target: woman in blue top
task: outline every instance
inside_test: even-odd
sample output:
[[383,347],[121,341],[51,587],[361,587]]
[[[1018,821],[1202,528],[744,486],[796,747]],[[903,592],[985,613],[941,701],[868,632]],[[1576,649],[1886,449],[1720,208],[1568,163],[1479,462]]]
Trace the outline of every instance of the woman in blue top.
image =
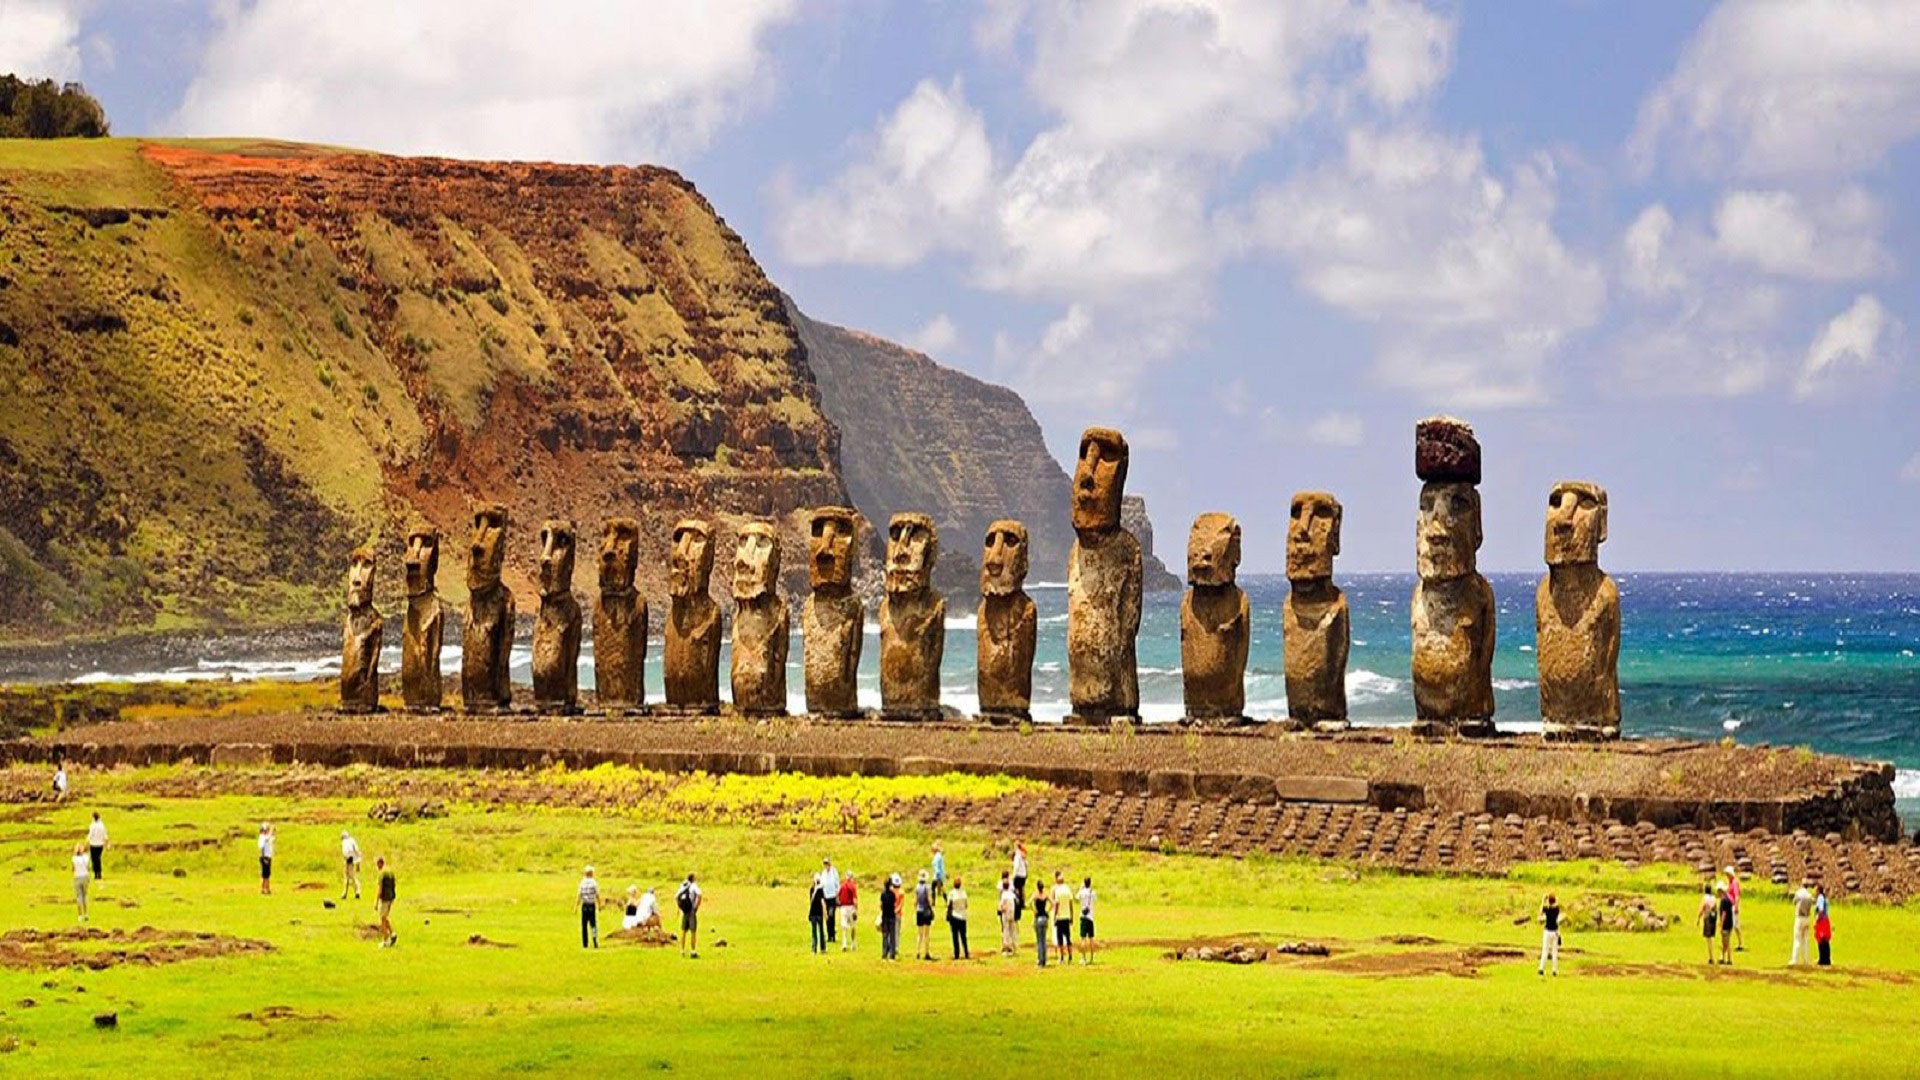
[[946,891],[947,871],[946,862],[941,844],[937,842],[933,845],[931,862],[934,891],[936,896],[944,896]]

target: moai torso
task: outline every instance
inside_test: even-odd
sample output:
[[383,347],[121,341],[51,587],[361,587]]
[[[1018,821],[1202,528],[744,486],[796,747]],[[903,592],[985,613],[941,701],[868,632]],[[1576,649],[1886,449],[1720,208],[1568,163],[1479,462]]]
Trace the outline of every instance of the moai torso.
[[1138,542],[1120,527],[1120,506],[1128,457],[1126,442],[1116,430],[1090,429],[1083,434],[1075,476],[1073,518],[1077,539],[1071,550],[1067,577],[1068,599],[1068,655],[1070,700],[1076,719],[1100,723],[1110,718],[1138,719],[1136,643],[1141,608],[1142,562]]
[[539,561],[541,597],[533,638],[532,677],[536,707],[546,711],[571,712],[578,708],[578,663],[582,632],[582,611],[571,590],[576,548],[576,533],[571,522],[551,520],[544,523],[540,535],[541,555]]
[[1028,570],[1028,532],[1020,522],[1002,519],[988,526],[981,563],[981,599],[977,614],[977,685],[981,714],[990,719],[1029,719],[1037,625],[1035,602],[1022,590]]
[[1496,606],[1491,586],[1476,568],[1477,551],[1483,538],[1478,487],[1481,450],[1468,425],[1445,417],[1422,421],[1416,430],[1416,469],[1423,482],[1417,531],[1417,568],[1420,576],[1411,604],[1412,662],[1417,731],[1433,734],[1490,734],[1495,707],[1491,672],[1496,640]]
[[378,662],[382,641],[383,619],[373,605],[374,556],[371,549],[363,548],[354,552],[350,564],[347,588],[348,607],[343,629],[342,669],[339,683],[341,712],[372,712],[378,709]]
[[634,585],[639,543],[639,524],[631,518],[614,518],[605,524],[600,554],[599,577],[600,590],[594,606],[593,631],[596,697],[600,709],[617,710],[636,708],[645,703],[644,676],[648,628],[648,608]]
[[816,510],[811,523],[810,554],[811,592],[803,609],[803,651],[807,708],[810,713],[829,716],[849,716],[859,713],[857,676],[864,633],[864,605],[852,591],[856,519],[851,509],[831,507]]
[[675,708],[705,711],[719,707],[718,664],[722,630],[720,609],[709,594],[713,558],[710,528],[705,521],[685,520],[676,525],[670,559],[670,606],[665,635],[664,676],[666,704]]
[[1618,738],[1621,715],[1617,671],[1621,629],[1620,600],[1617,586],[1598,566],[1598,548],[1606,537],[1606,491],[1593,484],[1564,482],[1555,485],[1549,501],[1546,542],[1549,575],[1541,581],[1536,594],[1536,650],[1543,729],[1549,738]]
[[733,577],[734,613],[731,644],[731,691],[735,708],[750,715],[784,715],[787,711],[787,666],[790,636],[790,616],[777,588],[781,558],[780,538],[776,529],[768,523],[754,522],[743,526],[738,540]]
[[1188,563],[1189,590],[1183,599],[1181,617],[1182,662],[1186,713],[1190,718],[1206,720],[1240,718],[1244,713],[1244,675],[1251,633],[1247,595],[1235,584],[1240,552],[1240,525],[1229,515],[1209,512],[1196,519],[1190,535]]
[[896,513],[889,525],[886,595],[879,610],[881,651],[880,678],[883,713],[894,718],[935,718],[939,716],[940,668],[943,655],[946,605],[944,597],[932,590],[929,582],[937,559],[938,543],[934,522],[924,514]]
[[1350,618],[1347,598],[1332,581],[1334,555],[1338,554],[1342,509],[1337,500],[1327,493],[1305,492],[1293,497],[1289,523],[1287,571],[1291,587],[1283,609],[1285,685],[1290,719],[1323,730],[1343,730],[1348,723],[1345,677],[1350,646]]
[[408,601],[403,625],[401,678],[404,705],[410,710],[436,711],[442,706],[442,680],[440,662],[444,631],[442,610],[436,591],[439,538],[437,530],[422,528],[410,532],[405,562]]
[[473,516],[468,573],[469,600],[463,633],[462,696],[465,709],[475,712],[496,712],[512,706],[510,661],[516,614],[513,594],[501,581],[508,516],[505,507],[495,504],[479,507]]

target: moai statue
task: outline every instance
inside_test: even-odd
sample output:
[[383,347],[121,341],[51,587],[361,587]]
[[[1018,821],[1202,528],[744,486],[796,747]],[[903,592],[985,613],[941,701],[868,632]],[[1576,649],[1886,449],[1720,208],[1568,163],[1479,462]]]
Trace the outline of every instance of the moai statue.
[[718,666],[722,626],[721,609],[709,594],[713,559],[711,528],[705,520],[685,519],[674,526],[669,569],[670,610],[665,635],[664,675],[666,704],[674,710],[707,714],[719,710]]
[[889,524],[885,581],[886,594],[879,609],[881,655],[880,676],[883,715],[890,719],[937,719],[940,715],[940,675],[944,647],[946,603],[944,597],[931,588],[931,577],[939,554],[936,524],[924,513],[895,513]]
[[598,707],[610,713],[639,709],[645,703],[644,676],[649,618],[647,604],[634,585],[640,538],[638,522],[631,518],[614,518],[605,522],[600,550],[599,591],[593,614],[595,682]]
[[813,512],[810,528],[810,594],[803,609],[803,652],[808,713],[839,718],[858,716],[857,676],[864,631],[864,605],[851,588],[855,569],[857,516],[847,507],[820,507]]
[[1342,506],[1331,494],[1305,491],[1294,496],[1290,511],[1286,568],[1291,587],[1283,612],[1285,684],[1290,719],[1321,731],[1339,731],[1348,728],[1345,676],[1350,646],[1350,618],[1348,600],[1332,580],[1334,557],[1339,553]]
[[1536,648],[1543,730],[1547,738],[1618,739],[1621,715],[1617,668],[1621,636],[1620,594],[1614,582],[1598,565],[1599,547],[1607,538],[1608,499],[1604,489],[1592,483],[1562,481],[1553,486],[1548,505],[1544,555],[1549,569],[1536,594]]
[[541,597],[533,638],[532,678],[536,708],[543,712],[567,714],[578,712],[578,663],[582,632],[582,612],[572,589],[577,533],[570,521],[548,520],[543,523],[539,538],[541,555],[538,563]]
[[351,554],[346,590],[347,612],[344,622],[342,664],[340,679],[340,711],[350,713],[370,713],[378,710],[378,663],[382,642],[383,619],[373,605],[374,553],[370,547],[361,547]]
[[1029,721],[1037,621],[1035,603],[1023,588],[1029,567],[1029,540],[1027,528],[1016,520],[998,520],[988,525],[981,562],[981,599],[977,615],[977,683],[981,715],[992,722]]
[[403,631],[401,676],[403,701],[408,711],[437,712],[442,706],[442,679],[440,658],[443,642],[443,616],[436,588],[440,536],[432,527],[418,527],[409,533],[405,558],[405,574],[408,599]]
[[738,539],[732,581],[735,610],[732,628],[731,669],[732,700],[737,711],[750,716],[778,716],[787,714],[787,664],[789,653],[790,615],[777,589],[782,556],[779,533],[772,523],[752,522],[742,526]]
[[1072,722],[1101,724],[1116,719],[1138,722],[1136,640],[1141,612],[1142,562],[1140,544],[1120,524],[1121,503],[1129,458],[1128,445],[1119,431],[1090,427],[1081,436],[1073,490],[1072,522],[1076,535],[1068,566],[1068,657]]
[[485,713],[508,710],[512,703],[510,662],[516,615],[513,595],[501,580],[509,519],[505,506],[485,503],[475,509],[472,519],[467,580],[469,599],[463,634],[462,693],[464,707],[468,712]]
[[1244,679],[1250,640],[1249,602],[1235,581],[1241,554],[1241,527],[1231,515],[1215,512],[1197,516],[1190,532],[1188,555],[1188,588],[1181,610],[1181,646],[1186,714],[1194,720],[1242,720],[1245,700]]
[[1460,420],[1440,417],[1420,421],[1416,431],[1416,473],[1423,482],[1417,533],[1417,583],[1411,604],[1412,672],[1416,710],[1415,734],[1492,735],[1495,705],[1491,672],[1496,640],[1496,603],[1490,584],[1476,570],[1476,553],[1483,540],[1480,499],[1481,450],[1470,426]]

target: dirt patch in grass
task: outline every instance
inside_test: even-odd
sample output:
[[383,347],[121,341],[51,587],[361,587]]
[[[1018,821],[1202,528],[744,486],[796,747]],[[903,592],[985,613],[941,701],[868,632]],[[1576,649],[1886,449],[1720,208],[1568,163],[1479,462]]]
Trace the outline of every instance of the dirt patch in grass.
[[1579,974],[1603,977],[1664,977],[1711,981],[1724,979],[1758,981],[1786,985],[1808,985],[1831,979],[1845,982],[1868,981],[1904,986],[1913,984],[1913,978],[1907,973],[1874,969],[1832,968],[1821,969],[1816,967],[1793,969],[1696,964],[1669,962],[1648,964],[1618,963],[1582,964]]
[[509,949],[518,948],[518,944],[494,941],[477,932],[469,936],[466,942],[468,946],[502,949]]
[[[613,943],[652,946],[670,946],[678,943],[677,936],[659,927],[638,927],[633,929],[615,931],[604,935],[604,940]],[[720,947],[718,943],[713,947]]]
[[1314,969],[1374,977],[1407,977],[1444,974],[1459,977],[1476,977],[1483,966],[1525,959],[1525,952],[1517,948],[1470,946],[1456,949],[1424,949],[1402,952],[1357,953],[1306,965]]
[[245,1012],[235,1015],[237,1020],[269,1024],[281,1022],[335,1022],[338,1018],[329,1014],[314,1012],[302,1012],[290,1006],[280,1005],[271,1005],[256,1011]]
[[96,971],[124,965],[154,966],[204,958],[272,952],[269,943],[208,932],[165,930],[145,926],[133,931],[83,928],[50,931],[23,929],[0,933],[0,968],[19,970],[46,970],[77,966]]

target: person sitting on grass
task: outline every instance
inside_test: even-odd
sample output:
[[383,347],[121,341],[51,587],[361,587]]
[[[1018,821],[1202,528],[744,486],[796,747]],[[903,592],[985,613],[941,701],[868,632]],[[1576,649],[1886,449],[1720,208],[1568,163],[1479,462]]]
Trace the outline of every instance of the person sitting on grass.
[[1706,944],[1706,955],[1710,965],[1715,964],[1714,949],[1714,940],[1717,932],[1718,910],[1714,884],[1710,881],[1703,884],[1703,892],[1697,915]]
[[391,947],[397,943],[397,936],[390,919],[392,907],[397,897],[397,878],[383,856],[376,860],[376,869],[380,871],[377,890],[376,909],[379,919],[379,929],[382,937],[381,948]]
[[74,889],[79,921],[86,922],[89,914],[88,889],[90,881],[90,861],[86,844],[77,842],[72,859],[74,879]]
[[660,929],[661,917],[655,892],[651,887],[642,894],[636,882],[631,884],[627,892],[627,899],[623,921],[623,930],[648,929]]
[[1072,915],[1073,889],[1065,882],[1063,871],[1056,871],[1055,882],[1051,898],[1051,905],[1054,922],[1056,951],[1062,955],[1061,963],[1070,964],[1073,959],[1072,934]]
[[703,900],[702,892],[696,884],[694,874],[690,871],[676,894],[676,902],[681,914],[681,953],[683,957],[698,958],[697,939],[699,913]]
[[599,904],[599,889],[593,865],[587,865],[578,888],[578,901],[580,920],[582,948],[587,948],[591,937],[591,947],[597,949],[597,912]]

